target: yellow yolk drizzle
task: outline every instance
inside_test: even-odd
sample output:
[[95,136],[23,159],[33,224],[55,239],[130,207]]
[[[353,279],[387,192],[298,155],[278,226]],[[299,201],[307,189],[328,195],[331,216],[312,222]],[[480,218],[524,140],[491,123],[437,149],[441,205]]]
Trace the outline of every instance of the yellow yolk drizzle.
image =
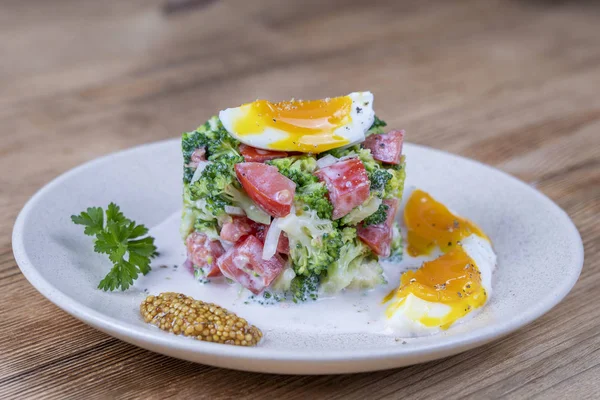
[[426,316],[418,318],[419,322],[428,327],[434,327],[438,326],[446,330],[453,322],[467,314],[473,309],[480,307],[485,304],[487,295],[481,283],[480,273],[474,262],[460,246],[430,262],[426,262],[417,271],[408,271],[402,274],[399,288],[387,296],[384,301],[396,299],[386,310],[387,317],[390,318],[404,302],[409,293],[425,301],[444,304],[450,307],[450,311],[441,317]]
[[349,140],[333,133],[336,129],[351,122],[351,112],[352,100],[348,95],[324,100],[298,101],[293,100],[275,103],[264,100],[260,100],[242,105],[241,109],[246,113],[234,122],[234,129],[238,135],[245,136],[261,134],[266,127],[272,128],[287,133],[287,137],[268,145],[273,150],[284,150],[293,147],[302,152],[310,152],[317,153],[348,144]]
[[454,215],[441,203],[437,201],[427,193],[421,190],[415,190],[407,201],[404,213],[405,224],[408,230],[407,239],[407,252],[412,256],[427,255],[437,246],[444,253],[460,244],[460,240],[474,234],[489,241],[486,235],[474,224],[466,219]]
[[480,228],[466,219],[454,215],[441,203],[422,190],[414,190],[407,202],[404,212],[405,224],[407,228],[407,252],[412,256],[428,255],[434,248],[439,248],[443,255],[422,265],[418,270],[404,272],[400,279],[400,286],[385,297],[384,302],[392,301],[385,313],[390,319],[406,301],[410,294],[423,301],[448,306],[449,312],[431,315],[433,305],[413,308],[412,304],[407,306],[403,312],[407,318],[417,321],[427,327],[439,327],[445,330],[456,321],[475,309],[484,305],[488,295],[482,284],[480,271],[474,260],[466,253],[461,244],[462,240],[474,234],[490,241]]

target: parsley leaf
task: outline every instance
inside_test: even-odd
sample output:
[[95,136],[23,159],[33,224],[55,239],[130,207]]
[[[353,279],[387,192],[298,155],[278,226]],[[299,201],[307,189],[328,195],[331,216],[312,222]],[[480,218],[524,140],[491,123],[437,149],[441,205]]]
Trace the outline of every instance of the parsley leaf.
[[98,207],[91,207],[77,216],[72,216],[71,218],[74,223],[86,226],[84,233],[87,235],[93,236],[97,234],[103,230],[104,219],[103,218],[103,212],[102,208]]
[[151,270],[150,261],[158,254],[153,237],[147,236],[148,230],[144,225],[138,225],[133,221],[127,219],[116,204],[110,203],[105,211],[100,207],[91,207],[77,215],[71,216],[72,221],[76,224],[85,226],[84,233],[90,236],[95,236],[94,250],[99,253],[107,254],[113,264],[113,268],[100,283],[98,288],[107,291],[112,291],[118,288],[125,290],[131,286],[140,273],[145,275]]

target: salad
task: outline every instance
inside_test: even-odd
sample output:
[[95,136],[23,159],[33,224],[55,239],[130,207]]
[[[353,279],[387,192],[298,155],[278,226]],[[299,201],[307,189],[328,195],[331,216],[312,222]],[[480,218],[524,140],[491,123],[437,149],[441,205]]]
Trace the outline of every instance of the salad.
[[187,248],[188,261],[193,267],[197,278],[208,282],[225,278],[257,294],[267,290],[298,302],[316,298],[320,294],[330,295],[344,290],[369,289],[386,282],[380,262],[384,258],[402,256],[402,241],[396,219],[405,179],[405,164],[402,148],[404,132],[386,129],[386,123],[374,115],[373,96],[370,92],[358,92],[340,97],[310,101],[294,100],[276,103],[261,100],[224,110],[193,131],[182,134],[183,170],[183,204],[181,234]]

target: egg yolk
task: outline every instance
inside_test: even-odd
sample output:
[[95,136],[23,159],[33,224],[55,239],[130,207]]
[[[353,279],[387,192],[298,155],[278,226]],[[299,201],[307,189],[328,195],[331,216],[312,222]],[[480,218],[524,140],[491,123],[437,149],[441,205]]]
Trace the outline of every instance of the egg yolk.
[[286,101],[274,103],[266,100],[258,100],[241,106],[244,115],[236,120],[233,127],[236,133],[241,136],[261,134],[268,127],[287,133],[287,137],[270,144],[269,147],[274,150],[283,150],[294,148],[301,152],[312,153],[317,153],[348,144],[348,139],[333,133],[336,129],[351,122],[351,112],[352,100],[348,95],[329,99],[305,101],[299,100]]
[[418,270],[403,272],[399,288],[390,293],[384,301],[388,301],[396,298],[395,302],[389,305],[386,311],[387,317],[390,318],[404,302],[410,293],[423,300],[446,305],[450,307],[450,311],[441,317],[427,315],[423,316],[418,316],[417,320],[427,327],[434,327],[438,326],[446,330],[453,322],[467,314],[473,309],[480,307],[485,304],[487,295],[482,285],[480,273],[475,263],[462,248],[460,245],[452,250],[432,261],[425,262]]
[[454,215],[441,203],[437,201],[427,193],[421,190],[415,190],[411,195],[406,204],[404,214],[405,224],[407,228],[407,252],[412,256],[427,255],[437,246],[444,253],[460,244],[460,240],[474,234],[490,241],[480,228],[468,220]]

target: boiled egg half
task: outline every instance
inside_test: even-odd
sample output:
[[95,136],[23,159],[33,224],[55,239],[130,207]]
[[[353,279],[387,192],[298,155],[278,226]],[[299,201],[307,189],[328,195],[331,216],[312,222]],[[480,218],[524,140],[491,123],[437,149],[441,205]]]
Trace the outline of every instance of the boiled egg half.
[[[404,220],[407,231],[407,252],[412,256],[423,256],[426,260],[418,268],[404,272],[400,279],[400,285],[385,298],[387,324],[394,332],[411,336],[432,334],[446,329],[485,305],[491,295],[493,272],[496,266],[496,255],[489,239],[480,228],[470,221],[453,213],[423,190],[415,190],[410,196],[404,209]],[[431,254],[440,255],[432,259]]]
[[266,150],[293,151],[308,153],[318,153],[363,141],[366,133],[373,123],[375,115],[373,109],[373,94],[369,92],[354,92],[346,96],[317,100],[295,100],[279,102],[272,102],[265,100],[259,100],[221,111],[219,117],[226,130],[234,137],[244,144]]

